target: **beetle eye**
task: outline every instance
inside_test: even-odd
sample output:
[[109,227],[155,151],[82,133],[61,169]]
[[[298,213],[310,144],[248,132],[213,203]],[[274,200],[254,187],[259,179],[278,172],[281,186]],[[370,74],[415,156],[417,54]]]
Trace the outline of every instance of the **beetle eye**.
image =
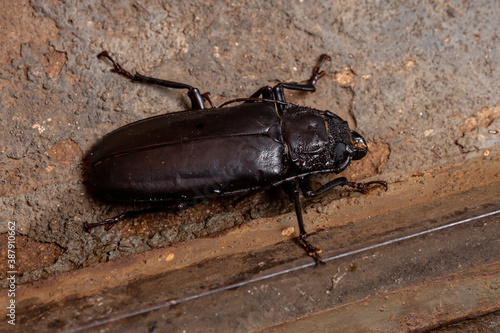
[[365,140],[364,139],[360,134],[355,131],[351,131],[351,135],[353,144],[353,148],[354,148],[351,156],[353,160],[357,160],[361,159],[367,154],[368,148],[368,147]]

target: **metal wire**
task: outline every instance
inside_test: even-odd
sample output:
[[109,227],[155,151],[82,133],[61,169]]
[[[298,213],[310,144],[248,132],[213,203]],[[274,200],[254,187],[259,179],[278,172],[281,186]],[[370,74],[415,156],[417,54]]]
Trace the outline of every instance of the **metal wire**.
[[[277,272],[265,274],[261,276],[254,277],[244,281],[234,283],[195,294],[150,305],[136,310],[123,313],[110,317],[94,320],[86,324],[68,329],[70,332],[76,332],[100,326],[124,319],[154,311],[159,309],[166,308],[179,304],[208,296],[228,290],[273,278],[279,276],[305,269],[316,265],[312,260],[311,262],[282,270]],[[496,210],[491,212],[465,219],[453,222],[437,227],[418,232],[379,243],[339,254],[330,256],[323,259],[324,263],[375,249],[392,244],[404,241],[424,235],[470,222],[498,214],[500,214],[500,210]]]

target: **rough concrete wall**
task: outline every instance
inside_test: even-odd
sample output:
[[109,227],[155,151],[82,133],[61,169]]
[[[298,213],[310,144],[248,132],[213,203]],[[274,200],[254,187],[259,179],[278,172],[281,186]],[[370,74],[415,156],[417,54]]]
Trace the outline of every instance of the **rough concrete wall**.
[[188,83],[210,92],[216,105],[233,98],[247,97],[262,86],[280,81],[300,81],[308,78],[318,56],[323,53],[331,55],[333,60],[325,65],[327,75],[320,80],[316,94],[289,92],[288,100],[337,113],[350,122],[370,143],[372,158],[346,172],[357,180],[379,173],[378,178],[393,181],[483,154],[490,159],[488,148],[498,144],[499,96],[499,37],[500,5],[490,1],[402,1],[380,2],[350,1],[206,1],[202,4],[192,1],[105,1],[51,2],[35,1],[4,1],[0,22],[0,104],[2,128],[0,132],[0,242],[5,250],[6,221],[16,221],[19,269],[24,282],[121,256],[216,232],[264,214],[277,216],[292,209],[285,197],[271,204],[262,196],[236,210],[227,207],[228,201],[209,202],[184,212],[149,215],[110,231],[96,230],[89,234],[82,229],[83,222],[96,222],[128,207],[109,207],[94,201],[85,190],[82,158],[100,137],[117,127],[142,118],[187,108],[188,99],[183,92],[135,84],[109,72],[110,64],[95,57],[101,51],[106,49],[128,69],[152,76]]

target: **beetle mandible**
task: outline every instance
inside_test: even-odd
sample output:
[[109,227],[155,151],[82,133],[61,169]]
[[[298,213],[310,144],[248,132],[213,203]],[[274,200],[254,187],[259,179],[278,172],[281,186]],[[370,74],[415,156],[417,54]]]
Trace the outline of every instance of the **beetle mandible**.
[[[113,203],[146,203],[158,205],[142,211],[130,211],[97,223],[86,224],[86,229],[105,224],[107,229],[122,219],[169,205],[186,208],[208,198],[244,194],[238,201],[262,190],[281,185],[294,203],[300,235],[299,239],[308,254],[314,257],[316,263],[322,262],[319,255],[321,251],[308,242],[303,220],[300,199],[300,192],[307,198],[315,197],[338,186],[349,186],[367,194],[372,187],[379,185],[387,189],[387,183],[383,181],[373,181],[366,183],[353,183],[342,177],[330,181],[315,190],[311,185],[310,175],[324,173],[340,173],[354,160],[362,159],[368,151],[367,143],[359,133],[349,129],[347,122],[331,112],[318,110],[286,102],[284,89],[314,92],[316,81],[326,74],[320,67],[331,57],[322,54],[310,78],[306,83],[279,83],[273,87],[266,85],[248,98],[232,100],[218,107],[213,106],[208,93],[202,94],[197,88],[186,84],[130,73],[112,58],[107,51],[103,51],[97,57],[109,59],[113,65],[112,71],[122,75],[134,82],[152,84],[175,89],[186,89],[191,103],[191,110],[169,113],[145,119],[123,126],[106,135],[91,149],[88,160],[89,166],[89,185],[93,193],[102,200]],[[235,102],[244,102],[236,106],[226,106]],[[205,108],[205,101],[210,104],[212,108]]]

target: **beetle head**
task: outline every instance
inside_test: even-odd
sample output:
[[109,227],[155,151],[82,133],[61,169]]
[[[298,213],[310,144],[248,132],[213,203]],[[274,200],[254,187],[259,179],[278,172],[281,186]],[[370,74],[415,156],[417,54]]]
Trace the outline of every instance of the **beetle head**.
[[343,142],[339,142],[335,145],[335,149],[332,151],[332,155],[335,165],[341,166],[341,168],[345,168],[349,164],[351,160],[358,160],[363,158],[367,154],[368,148],[365,140],[360,134],[355,131],[350,131],[350,134],[347,139]]
[[348,123],[333,113],[327,112],[327,125],[331,147],[331,160],[335,166],[337,166],[339,171],[344,170],[349,165],[352,160],[358,160],[363,158],[367,154],[368,148],[366,142],[362,136],[357,132],[349,129]]

